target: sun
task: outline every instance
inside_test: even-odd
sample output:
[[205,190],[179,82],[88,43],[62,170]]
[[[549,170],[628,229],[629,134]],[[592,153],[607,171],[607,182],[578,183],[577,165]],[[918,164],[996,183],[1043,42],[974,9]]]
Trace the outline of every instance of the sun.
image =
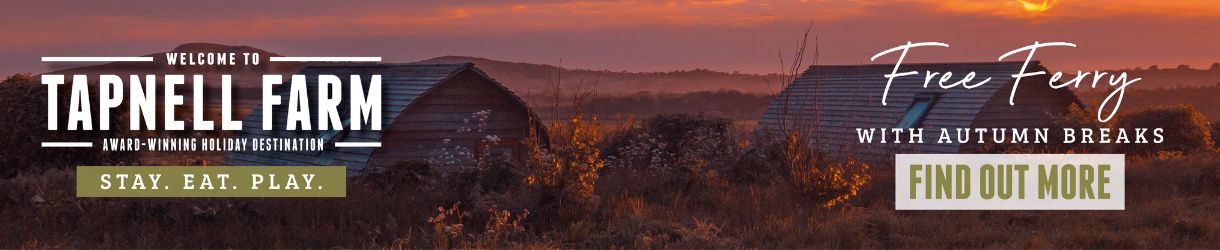
[[1048,10],[1056,4],[1056,0],[1042,0],[1040,3],[1035,1],[1025,0],[1016,0],[1021,3],[1023,8],[1027,11],[1033,13],[1040,13],[1044,12]]

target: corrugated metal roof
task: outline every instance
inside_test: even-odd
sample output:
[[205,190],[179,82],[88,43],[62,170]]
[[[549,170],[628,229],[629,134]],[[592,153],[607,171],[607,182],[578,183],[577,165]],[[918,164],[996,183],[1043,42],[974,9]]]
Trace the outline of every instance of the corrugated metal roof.
[[[917,70],[918,74],[896,78],[890,88],[886,105],[880,104],[887,80],[884,75],[893,72],[893,64],[861,65],[814,65],[802,74],[773,101],[760,119],[758,127],[760,131],[774,133],[780,131],[782,121],[812,133],[812,143],[823,152],[838,153],[854,153],[860,156],[887,156],[896,150],[906,153],[946,153],[959,152],[960,144],[935,144],[940,128],[962,128],[969,127],[988,99],[1000,92],[1007,95],[1011,82],[1015,79],[1010,76],[1018,72],[1024,62],[985,62],[981,63],[953,63],[903,64],[899,72]],[[901,117],[905,114],[917,95],[922,93],[940,95],[922,122],[924,144],[907,144],[905,140],[900,144],[859,143],[855,128],[894,128]],[[956,81],[973,70],[977,75],[971,84],[990,77],[992,81],[972,89],[957,87],[946,90],[937,85],[938,75],[926,89],[923,84],[928,70],[935,72],[953,72],[952,82]],[[1045,70],[1038,62],[1031,62],[1029,71]]]
[[[338,108],[341,117],[347,117],[350,106],[347,87],[351,75],[359,75],[366,90],[371,75],[381,74],[382,96],[382,129],[388,129],[393,121],[409,106],[433,88],[455,75],[467,69],[473,69],[472,64],[364,64],[318,65],[306,67],[298,73],[307,77],[306,82],[312,85],[307,89],[312,113],[317,111],[317,91],[316,84],[318,75],[337,75],[343,82],[343,98]],[[360,148],[352,147],[336,148],[329,143],[324,151],[237,151],[229,153],[225,165],[318,165],[345,166],[351,171],[358,171],[363,168],[376,148]],[[285,82],[272,91],[283,98],[282,105],[278,105],[273,111],[274,118],[273,130],[262,130],[262,108],[260,104],[243,122],[244,129],[236,132],[233,137],[248,138],[318,138],[326,131],[312,130],[285,131],[290,77],[285,77]],[[384,132],[370,130],[366,128],[358,131],[346,130],[342,142],[379,142]]]

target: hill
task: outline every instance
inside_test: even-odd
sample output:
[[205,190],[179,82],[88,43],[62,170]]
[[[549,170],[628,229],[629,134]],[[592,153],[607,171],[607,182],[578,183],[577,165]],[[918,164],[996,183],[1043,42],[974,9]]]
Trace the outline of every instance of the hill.
[[[748,74],[732,72],[721,72],[701,69],[661,72],[635,72],[562,68],[552,65],[504,61],[468,56],[444,56],[423,60],[414,63],[472,63],[526,99],[537,99],[532,97],[548,96],[553,89],[550,84],[562,74],[564,93],[593,92],[602,96],[629,96],[731,91],[751,95],[770,95],[780,90],[781,78],[778,74]],[[154,63],[140,62],[116,62],[98,65],[57,65],[70,68],[49,72],[56,74],[116,74],[120,75],[137,74],[203,74],[209,89],[219,88],[221,74],[232,74],[238,100],[247,102],[258,99],[262,74],[291,74],[302,68],[303,64],[264,61],[258,66],[171,66],[166,63],[162,52],[145,55],[154,57]],[[1194,87],[1208,88],[1220,83],[1220,62],[1207,69],[1194,69],[1184,66],[1165,68],[1152,67],[1104,71],[1110,73],[1124,71],[1143,80],[1133,85],[1134,89],[1152,89]],[[206,43],[186,43],[178,46],[166,52],[213,52],[260,53],[265,58],[280,55],[259,48]]]
[[1103,71],[1112,74],[1126,72],[1130,75],[1144,79],[1131,86],[1144,89],[1155,88],[1203,87],[1208,87],[1220,84],[1220,63],[1214,63],[1207,69],[1193,69],[1186,65],[1180,65],[1174,68],[1160,68],[1155,65],[1145,68],[1140,68]]
[[772,93],[766,85],[769,80],[777,93],[780,76],[774,74],[764,75],[720,72],[703,69],[663,72],[635,72],[561,68],[550,65],[500,61],[482,58],[461,56],[443,56],[417,62],[422,63],[473,63],[480,69],[519,94],[542,93],[554,88],[549,85],[561,74],[567,93],[578,86],[584,91],[595,92],[602,95],[622,95],[646,92],[679,93],[703,91],[733,90],[745,93]]
[[[1130,90],[1125,94],[1120,113],[1133,112],[1157,106],[1180,104],[1186,104],[1194,107],[1211,121],[1220,121],[1220,99],[1220,83],[1209,86],[1201,86],[1158,88],[1139,88]],[[1105,91],[1076,91],[1086,106],[1097,107],[1106,97],[1109,93]]]

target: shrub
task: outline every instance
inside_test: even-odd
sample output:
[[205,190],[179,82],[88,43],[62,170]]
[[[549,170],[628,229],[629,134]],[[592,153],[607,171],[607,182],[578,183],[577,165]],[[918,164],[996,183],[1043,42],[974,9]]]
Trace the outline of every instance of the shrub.
[[436,216],[428,218],[428,223],[432,224],[433,236],[433,247],[437,249],[462,248],[509,248],[514,247],[514,243],[525,238],[525,229],[521,222],[528,216],[529,211],[514,213],[507,210],[501,210],[493,206],[486,210],[481,229],[473,227],[480,225],[471,213],[462,211],[459,203],[455,203],[450,208],[438,207]]
[[[1128,171],[1127,190],[1140,190],[1145,194],[1149,194],[1155,197],[1163,197],[1171,195],[1214,197],[1220,193],[1220,154],[1209,153],[1184,156],[1152,158],[1132,164]],[[1164,171],[1166,167],[1174,169],[1171,171]],[[1135,194],[1128,194],[1130,197]]]
[[[1007,154],[1061,153],[1101,153],[1110,152],[1114,149],[1111,144],[1101,143],[1081,143],[1079,139],[1071,143],[1066,143],[1062,140],[1052,139],[1046,143],[996,143],[992,140],[987,140],[983,143],[979,144],[971,142],[965,145],[977,145],[976,153]],[[1095,129],[1108,128],[1110,124],[1099,122],[1091,111],[1086,110],[1075,104],[1070,104],[1067,108],[1067,112],[1050,114],[1050,123],[1048,131],[1048,138],[1065,138],[1065,129],[1070,129],[1076,131],[1082,128]]]
[[777,138],[766,136],[760,137],[761,141],[760,148],[755,151],[768,167],[777,169],[784,182],[792,187],[801,200],[809,201],[822,208],[827,208],[842,204],[857,196],[862,187],[868,184],[872,177],[868,173],[870,166],[866,163],[853,158],[849,156],[833,157],[817,150],[810,140],[811,136],[804,133],[794,132],[786,132],[783,137]]
[[[353,178],[352,183],[353,188],[369,189],[381,195],[392,196],[421,196],[429,201],[453,205],[437,207],[435,216],[426,218],[432,229],[431,245],[435,248],[510,248],[526,236],[523,222],[531,209],[520,201],[531,198],[523,192],[523,171],[511,162],[501,158],[478,158],[477,166],[452,169],[451,173],[442,175],[425,161],[402,161],[388,167],[370,167],[362,174]],[[409,244],[401,239],[395,244]]]
[[1214,147],[1216,147],[1220,148],[1220,122],[1212,122],[1211,133]]
[[588,122],[578,114],[573,116],[565,123],[553,125],[549,148],[542,146],[535,135],[537,129],[531,129],[526,141],[529,154],[526,160],[526,171],[525,184],[533,188],[539,197],[537,207],[540,217],[548,219],[552,223],[561,223],[570,218],[576,218],[597,206],[594,191],[601,170],[605,164],[601,157],[601,151],[596,145],[605,139],[595,115]]
[[[29,74],[18,74],[9,77],[0,83],[0,113],[5,114],[5,119],[0,119],[0,126],[7,130],[0,135],[0,145],[4,145],[4,154],[0,154],[0,177],[9,178],[23,171],[77,165],[110,165],[130,162],[137,156],[134,152],[113,151],[107,152],[100,149],[42,148],[39,142],[68,141],[88,141],[100,146],[102,138],[118,137],[125,126],[125,113],[122,108],[111,110],[110,130],[100,130],[98,124],[94,124],[94,130],[82,131],[68,131],[61,124],[66,124],[71,91],[61,86],[59,90],[57,118],[61,125],[57,131],[47,130],[47,88]],[[98,106],[96,97],[89,97],[94,112]],[[89,118],[97,122],[97,113],[93,112]]]
[[1154,140],[1151,131],[1156,128],[1163,128],[1164,141],[1160,143],[1133,144],[1123,144],[1117,146],[1120,152],[1145,156],[1155,154],[1161,151],[1176,151],[1184,153],[1191,153],[1203,151],[1213,151],[1214,143],[1209,123],[1204,116],[1191,106],[1183,105],[1175,105],[1150,108],[1121,116],[1116,127],[1129,129],[1142,128],[1149,129],[1149,140]]
[[676,170],[690,174],[703,174],[727,165],[736,155],[735,142],[729,137],[732,121],[728,119],[701,115],[696,116],[680,114],[670,114],[651,117],[642,124],[624,131],[615,136],[607,150],[607,165],[613,168],[629,168],[638,170],[659,171]]
[[364,172],[360,175],[353,177],[353,184],[358,184],[368,186],[384,192],[398,192],[404,190],[432,186],[436,178],[430,178],[436,175],[435,171],[428,163],[421,161],[400,161],[388,167],[371,166],[364,169]]
[[522,191],[529,191],[524,181],[526,175],[524,169],[508,160],[494,158],[490,160],[481,160],[479,167],[459,169],[454,173],[444,177],[445,187],[455,195],[456,200],[470,205],[475,212],[498,206],[515,209],[527,209],[535,204],[529,204],[533,199],[534,195]]
[[[990,145],[997,149],[996,153],[1004,152],[1009,153],[1102,153],[1113,151],[1112,144],[1094,143],[1080,143],[1079,141],[1072,143],[1065,143],[1061,140],[1052,140],[1045,144],[1014,144],[1010,143],[1002,145]],[[1071,104],[1065,113],[1052,115],[1052,123],[1048,138],[1064,138],[1064,128],[1073,129],[1086,128],[1095,129],[1108,127],[1111,123],[1103,123],[1097,120],[1096,114],[1091,111],[1083,109],[1079,105]],[[1011,147],[1018,147],[1022,149],[1011,150]],[[1003,150],[1006,146],[1010,150]]]

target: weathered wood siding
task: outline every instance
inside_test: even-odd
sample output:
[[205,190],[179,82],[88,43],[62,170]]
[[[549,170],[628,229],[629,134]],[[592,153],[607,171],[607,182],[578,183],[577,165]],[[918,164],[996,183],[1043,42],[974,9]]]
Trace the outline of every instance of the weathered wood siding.
[[[811,141],[820,150],[830,153],[870,158],[891,157],[894,152],[918,153],[946,153],[959,152],[962,146],[956,143],[940,144],[934,143],[940,128],[969,128],[988,101],[1001,92],[1007,101],[1007,87],[1013,80],[1012,75],[1021,69],[1023,62],[987,62],[982,63],[904,64],[899,71],[917,71],[918,74],[895,79],[890,87],[886,105],[881,105],[881,97],[885,90],[887,80],[884,76],[893,70],[893,64],[859,65],[813,65],[777,96],[760,119],[758,129],[765,134],[779,135],[785,127],[812,132]],[[924,144],[892,143],[859,143],[855,128],[894,128],[918,95],[938,95],[937,101],[932,105],[920,127],[924,128]],[[954,72],[953,82],[972,71],[976,72],[975,81],[991,78],[988,83],[972,89],[956,88],[944,90],[934,81],[925,89],[923,85],[927,71],[940,72]],[[1039,63],[1033,62],[1025,72],[1045,70]],[[1022,81],[1023,89],[1039,83],[1028,79]]]
[[[304,68],[298,74],[306,75],[310,110],[317,112],[317,76],[321,74],[337,75],[343,83],[342,100],[339,106],[340,117],[348,117],[350,104],[348,87],[350,75],[360,75],[367,92],[370,75],[382,75],[382,130],[340,131],[332,141],[326,142],[325,151],[249,151],[231,152],[226,159],[226,165],[315,165],[346,166],[351,172],[359,172],[369,165],[372,158],[377,158],[376,163],[393,163],[402,160],[426,160],[428,156],[424,151],[449,137],[456,143],[472,146],[475,141],[462,139],[475,134],[470,132],[463,133],[458,130],[466,127],[477,131],[477,122],[464,123],[462,119],[469,118],[475,111],[492,110],[486,133],[502,137],[499,147],[519,145],[526,133],[529,119],[536,116],[516,96],[467,62],[467,64],[375,64],[317,65]],[[283,105],[277,106],[270,115],[274,116],[273,130],[262,130],[262,106],[258,106],[243,122],[244,129],[233,135],[240,138],[319,138],[326,131],[310,130],[286,131],[283,123],[286,119],[290,77],[285,77],[285,84],[279,86],[272,92],[283,97]],[[334,141],[353,142],[382,142],[382,148],[358,147],[334,148]],[[545,141],[545,131],[540,127],[537,135]]]
[[[477,153],[483,146],[498,147],[508,147],[517,153],[523,150],[519,145],[528,134],[530,114],[527,108],[510,93],[473,71],[465,71],[453,77],[441,85],[433,89],[409,107],[388,129],[382,139],[382,148],[373,154],[369,162],[370,166],[386,166],[402,160],[424,160],[431,159],[443,161],[446,154],[453,154],[457,152]],[[488,135],[500,138],[498,145],[492,145],[481,143]],[[474,112],[489,111],[484,124],[480,122]],[[519,160],[520,155],[511,155]],[[457,146],[462,149],[454,150]]]

